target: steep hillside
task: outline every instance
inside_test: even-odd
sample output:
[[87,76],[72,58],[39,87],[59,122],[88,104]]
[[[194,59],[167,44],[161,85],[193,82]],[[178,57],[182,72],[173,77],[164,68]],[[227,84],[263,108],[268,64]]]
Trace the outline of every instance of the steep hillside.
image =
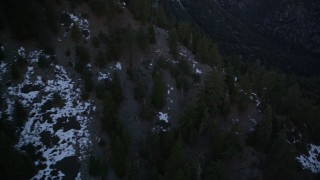
[[[278,41],[273,35],[271,40],[249,24],[259,20],[253,18],[247,23],[232,13],[261,5],[250,1],[233,6],[234,1],[206,1],[208,8],[217,8],[206,16],[206,11],[194,11],[207,5],[193,1],[157,1],[141,0],[124,2],[109,0],[68,1],[12,0],[12,2],[1,2],[0,23],[0,153],[3,157],[0,162],[1,178],[6,179],[211,179],[311,179],[319,177],[320,133],[320,112],[317,105],[306,96],[293,77],[265,68],[258,63],[245,63],[245,57],[259,58],[267,64],[279,65],[268,59],[288,51],[281,43],[274,49]],[[166,15],[163,7],[174,9],[175,16]],[[189,21],[176,23],[180,18]],[[211,33],[213,40],[203,32]],[[233,56],[241,54],[242,60]],[[220,26],[213,26],[209,21]],[[299,43],[302,39],[293,42]]]
[[252,62],[259,61],[270,67],[279,67],[285,72],[303,75],[318,75],[319,63],[317,59],[319,59],[319,24],[320,18],[318,13],[319,5],[318,1],[289,1],[285,0],[281,1],[229,1],[219,0],[215,1],[211,0],[199,1],[185,0],[179,1],[171,1],[166,3],[169,13],[174,14],[178,19],[187,20],[195,24],[201,30],[207,33],[216,40],[221,48],[222,52],[226,55],[240,56],[242,60]]

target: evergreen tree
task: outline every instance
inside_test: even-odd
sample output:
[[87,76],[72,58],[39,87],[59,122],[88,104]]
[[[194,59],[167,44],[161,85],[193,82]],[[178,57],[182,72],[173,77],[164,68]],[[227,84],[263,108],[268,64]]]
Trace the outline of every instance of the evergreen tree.
[[112,151],[113,155],[112,164],[115,170],[116,174],[120,177],[124,177],[126,170],[126,157],[125,150],[123,146],[123,143],[120,137],[118,136],[116,136],[114,140],[112,142]]
[[267,178],[270,179],[294,179],[295,177],[295,170],[296,170],[298,166],[298,162],[295,158],[297,154],[296,155],[296,150],[295,146],[288,143],[287,144],[286,130],[282,130],[282,131],[273,143],[270,151],[267,155],[266,162],[267,173]]
[[213,179],[222,180],[226,179],[225,174],[224,165],[225,167],[224,162],[220,161],[211,161],[207,168],[206,168],[203,179],[206,180],[211,180]]
[[190,38],[191,29],[190,24],[187,22],[179,22],[177,26],[177,30],[179,37],[180,43],[181,41],[183,45],[188,46],[189,36]]
[[197,56],[200,58],[202,63],[209,64],[209,51],[210,43],[207,37],[205,36],[201,36],[203,37],[199,40],[196,52],[197,52]]
[[153,84],[152,95],[151,99],[152,103],[156,109],[160,110],[161,109],[165,106],[166,102],[165,95],[165,85],[163,80],[161,71],[156,69],[155,67],[155,71],[153,79]]
[[20,102],[16,101],[15,100],[13,115],[13,117],[18,126],[20,127],[24,124],[28,117],[28,113]]
[[[171,179],[173,178],[180,167],[182,169],[186,167],[186,163],[183,146],[181,140],[178,140],[174,146],[172,150],[171,154],[166,164],[166,170],[165,175],[167,179]],[[186,173],[185,170],[184,173]]]
[[270,105],[269,105],[264,113],[262,121],[258,124],[255,131],[253,135],[253,140],[255,145],[257,149],[264,151],[267,147],[270,141],[271,136],[272,132],[272,109]]
[[116,73],[114,73],[113,77],[112,90],[111,88],[112,94],[112,96],[117,107],[122,103],[123,99],[123,95],[121,85],[120,78],[119,80],[119,75]]
[[182,117],[179,122],[181,134],[185,142],[189,143],[193,143],[197,137],[197,130],[199,129],[200,123],[200,119],[198,119],[198,115],[194,108],[193,107],[189,107],[185,110],[185,114]]
[[126,49],[129,51],[129,58],[130,66],[132,69],[133,63],[133,57],[134,49],[133,51],[134,43],[134,33],[131,27],[132,26],[127,26],[124,32],[124,36],[125,48]]
[[178,56],[178,36],[175,30],[171,30],[169,34],[169,46],[171,55],[175,58],[179,57]]
[[166,26],[167,22],[166,14],[165,13],[164,8],[160,5],[157,10],[156,13],[156,22],[157,26],[162,27],[160,28],[164,28]]
[[204,107],[208,107],[209,112],[214,115],[221,111],[218,109],[220,108],[224,100],[225,94],[225,84],[222,76],[220,71],[214,70],[207,76],[209,77],[206,79],[205,86],[201,89],[200,96],[200,102],[204,104],[203,105]]
[[138,32],[137,35],[137,43],[139,46],[139,47],[142,51],[146,51],[148,49],[149,43],[148,37],[147,34],[143,28],[141,27]]
[[79,43],[79,42],[81,38],[81,33],[77,25],[73,25],[71,29],[71,35],[70,35],[72,39],[75,43]]
[[[148,31],[148,35],[149,43],[154,44],[156,43],[156,39],[154,26],[153,25],[149,25]],[[0,58],[1,60],[1,55]]]

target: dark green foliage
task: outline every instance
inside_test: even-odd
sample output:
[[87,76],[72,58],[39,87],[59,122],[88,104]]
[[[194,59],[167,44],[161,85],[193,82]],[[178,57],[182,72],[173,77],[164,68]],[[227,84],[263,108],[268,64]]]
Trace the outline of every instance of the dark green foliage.
[[120,136],[116,136],[114,140],[112,142],[112,146],[111,144],[113,155],[112,164],[115,170],[116,174],[120,177],[124,177],[126,170],[126,153],[124,147],[123,141],[121,140]]
[[17,62],[16,63],[18,67],[22,68],[26,67],[28,63],[26,58],[22,57],[23,56],[18,56],[17,58]]
[[82,75],[81,73],[84,83],[84,87],[86,92],[91,92],[93,88],[94,85],[92,79],[92,74],[89,70],[85,69],[82,73]]
[[142,119],[150,121],[154,115],[154,114],[153,110],[149,104],[145,104],[141,110],[140,114],[139,115]]
[[169,158],[170,155],[175,144],[174,132],[172,131],[165,131],[167,132],[163,132],[159,135],[162,135],[160,136],[162,152],[163,155],[166,159]]
[[191,34],[191,27],[189,23],[187,22],[179,22],[177,26],[177,30],[180,42],[184,45],[188,47],[190,42],[189,42]]
[[49,67],[49,63],[45,55],[40,55],[39,59],[38,60],[38,66],[41,68],[48,68]]
[[99,99],[104,99],[106,95],[106,88],[104,84],[102,83],[98,83],[100,84],[97,84],[95,88],[96,92],[96,97]]
[[139,46],[139,47],[142,51],[146,51],[149,45],[148,35],[143,28],[140,28],[137,34],[137,43]]
[[[134,48],[134,44],[135,46],[134,42],[135,36],[134,32],[135,33],[131,27],[132,26],[127,26],[124,31],[124,48],[129,51],[130,69],[133,65]],[[139,35],[140,34],[136,35],[139,36]],[[139,42],[138,43],[140,46]]]
[[12,35],[12,37],[20,41],[33,39],[40,43],[40,44],[44,45],[51,41],[51,34],[58,32],[58,22],[55,14],[52,7],[55,5],[49,1],[15,0],[11,1],[5,1],[1,3],[1,11]]
[[103,104],[103,108],[101,121],[102,123],[102,129],[110,132],[116,127],[117,119],[116,114],[117,110],[116,105],[110,92],[106,92],[106,93]]
[[191,73],[191,69],[190,64],[186,61],[188,60],[182,59],[180,59],[178,65],[181,70],[182,71],[184,75],[189,75]]
[[252,136],[252,142],[258,150],[264,151],[269,143],[271,138],[272,130],[272,111],[271,106],[268,106],[268,107],[264,113],[262,121],[258,124],[255,131]]
[[268,178],[273,179],[294,179],[295,177],[294,175],[298,167],[297,164],[298,163],[295,158],[296,156],[296,150],[294,146],[287,143],[287,140],[285,131],[282,131],[272,145],[271,149],[267,156],[266,160],[267,162],[266,167]]
[[153,25],[149,25],[148,31],[148,35],[149,43],[154,44],[156,43],[156,39],[154,26]]
[[13,115],[14,120],[19,127],[20,127],[24,124],[28,117],[28,112],[19,101],[15,101]]
[[211,161],[208,166],[205,170],[204,175],[204,180],[210,180],[214,179],[221,180],[228,179],[225,176],[225,171],[224,166],[225,166],[223,161],[219,161],[220,160],[216,161]]
[[105,14],[107,10],[107,2],[109,1],[105,0],[89,0],[88,2],[90,10],[96,15],[99,16],[101,16]]
[[99,38],[95,37],[93,37],[91,41],[91,45],[95,48],[100,48],[100,42]]
[[65,52],[65,54],[68,58],[71,54],[71,53],[70,49],[67,49]]
[[88,50],[83,46],[76,46],[76,52],[75,57],[76,55],[75,69],[80,73],[82,73],[84,71],[87,64],[88,62],[89,64],[90,59],[90,55]]
[[179,57],[178,56],[178,36],[176,31],[175,30],[171,30],[169,33],[169,46],[171,55],[175,58]]
[[16,64],[12,64],[11,67],[11,75],[14,80],[16,80],[20,78],[21,76],[19,69],[18,69]]
[[182,117],[179,121],[180,128],[180,132],[185,142],[189,143],[190,144],[194,143],[198,136],[198,131],[200,124],[200,119],[195,108],[193,107],[188,107],[185,111],[184,115]]
[[203,37],[199,40],[196,52],[197,52],[197,56],[200,57],[200,58],[203,63],[208,63],[209,61],[209,53],[210,43],[207,37],[203,36],[201,36]]
[[160,5],[157,10],[156,13],[156,25],[162,28],[163,28],[167,26],[167,19],[165,11],[162,5]]
[[209,49],[209,51],[207,63],[212,66],[215,66],[219,68],[223,68],[224,66],[224,64],[221,56],[220,55],[218,48],[218,46],[216,43],[212,45]]
[[225,117],[230,113],[231,109],[231,101],[228,89],[225,93],[225,95],[223,103],[221,109],[221,114]]
[[135,18],[143,22],[146,22],[148,19],[150,15],[151,11],[151,1],[149,0],[136,0],[134,1],[130,1],[130,8]]
[[96,65],[100,68],[104,68],[106,67],[108,63],[108,59],[106,58],[108,58],[103,52],[99,51],[96,58],[95,57]]
[[200,105],[201,103],[203,107],[208,107],[211,114],[216,114],[221,111],[221,105],[223,104],[225,95],[225,84],[222,76],[220,71],[214,70],[208,75],[207,81],[206,79],[205,86],[201,89],[200,96]]
[[123,51],[122,44],[123,41],[122,36],[123,36],[119,29],[115,31],[111,32],[108,38],[108,52],[111,56],[113,60],[115,60],[119,59]]
[[71,33],[70,31],[71,35],[70,36],[72,40],[76,43],[80,43],[79,42],[81,38],[81,33],[77,25],[73,25],[71,29]]
[[65,104],[64,100],[62,98],[58,93],[54,93],[53,96],[52,102],[55,107],[60,107],[60,108],[64,106]]
[[138,162],[132,161],[131,161],[128,172],[128,180],[140,180],[140,176],[139,171]]
[[0,150],[1,156],[0,160],[1,174],[2,178],[9,179],[28,179],[34,176],[36,172],[36,170],[32,161],[27,155],[17,151],[14,147],[14,146],[17,142],[16,143],[17,138],[15,133],[15,129],[12,125],[6,118],[6,114],[2,114],[2,116],[0,119],[0,145],[1,143]]
[[107,168],[108,168],[106,163],[102,160],[98,158],[95,156],[90,156],[89,167],[89,175],[94,176],[98,176],[105,177],[107,173]]
[[162,75],[161,71],[158,69],[156,67],[153,73],[153,86],[151,98],[151,101],[154,107],[159,110],[163,108],[164,107],[166,103],[165,92],[165,86]]
[[[190,178],[190,174],[187,162],[186,161],[183,146],[182,142],[179,139],[178,142],[176,142],[172,150],[169,158],[166,163],[165,173],[165,177],[168,179],[181,178],[181,174],[184,174],[185,177],[184,178],[188,179]],[[184,173],[179,173],[179,171],[181,171]]]
[[5,50],[1,48],[2,46],[1,42],[0,44],[0,60],[1,60],[5,59],[6,55],[6,54]]
[[112,92],[112,96],[116,105],[117,106],[118,106],[122,103],[123,99],[122,89],[121,87],[121,83],[119,77],[120,76],[116,73],[114,73],[113,78],[113,80],[111,92]]

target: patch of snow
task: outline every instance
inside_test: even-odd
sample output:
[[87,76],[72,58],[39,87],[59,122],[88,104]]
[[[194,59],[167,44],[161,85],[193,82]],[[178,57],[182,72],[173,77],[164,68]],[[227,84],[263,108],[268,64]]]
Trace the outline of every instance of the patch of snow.
[[[44,164],[45,168],[38,171],[32,179],[38,179],[50,177],[54,179],[60,179],[65,175],[59,171],[57,176],[52,176],[52,172],[56,169],[55,164],[59,161],[67,157],[78,155],[80,161],[86,158],[91,145],[90,134],[88,128],[88,124],[92,119],[91,114],[96,109],[93,105],[93,101],[89,100],[84,102],[81,99],[81,92],[79,88],[75,88],[74,83],[70,78],[62,66],[55,65],[53,79],[45,80],[39,76],[35,76],[35,67],[28,67],[22,83],[9,87],[5,93],[6,101],[8,103],[6,111],[12,121],[14,100],[19,98],[19,102],[29,111],[27,120],[21,129],[19,136],[19,140],[15,147],[20,150],[24,146],[31,144],[37,149],[37,153],[42,154],[42,159],[35,162],[35,164]],[[54,94],[59,94],[64,103],[61,107],[52,107],[44,108],[46,103],[52,100]],[[57,126],[57,123],[69,124],[72,117],[76,121],[69,125],[73,127],[74,123],[78,124],[78,128],[65,129],[65,126]],[[49,133],[51,142],[43,141],[41,133]],[[26,86],[35,87],[29,91],[21,90]],[[33,57],[39,56],[39,51],[33,53]],[[57,142],[53,142],[53,138],[57,138]],[[45,144],[50,142],[50,147]]]
[[248,130],[251,132],[253,132],[255,130],[257,123],[256,119],[252,118],[249,116],[248,117],[252,124],[252,127]]
[[168,119],[168,114],[167,113],[159,112],[158,115],[158,117],[160,121],[164,121],[168,123],[169,122]]
[[117,62],[115,66],[116,69],[121,70],[122,68],[122,66],[120,62]]
[[98,80],[99,81],[106,80],[107,79],[111,79],[110,76],[109,72],[108,74],[107,74],[100,72],[99,71]]
[[173,59],[169,59],[165,60],[168,62],[172,62],[174,64],[178,64],[178,61],[177,61]]
[[20,47],[18,50],[18,55],[24,58],[26,57],[25,52],[25,51],[24,47]]
[[239,119],[235,118],[237,119],[231,119],[233,125],[234,124],[239,124]]
[[196,69],[196,74],[202,74],[203,73],[200,69]]
[[0,82],[2,80],[4,75],[7,71],[7,63],[5,63],[1,61],[0,66]]
[[320,146],[312,145],[314,144],[309,144],[308,151],[308,155],[305,155],[303,154],[295,158],[300,162],[300,163],[303,169],[307,169],[314,173],[320,173]]
[[78,172],[77,177],[76,176],[75,180],[81,180],[81,172]]
[[[28,54],[29,60],[31,63],[35,63],[38,62],[40,55],[44,52],[41,50],[37,50],[33,51]],[[47,58],[50,56],[46,55],[46,59]]]
[[168,85],[166,86],[168,87],[167,94],[170,95],[171,91],[175,90],[174,89],[172,86]]
[[87,19],[83,18],[80,17],[72,13],[70,13],[65,11],[61,14],[68,16],[68,17],[71,22],[71,24],[68,20],[64,20],[67,22],[62,22],[61,25],[66,27],[66,34],[65,32],[64,36],[67,36],[69,32],[74,25],[77,25],[79,28],[83,36],[87,39],[91,38],[90,37],[89,23]]

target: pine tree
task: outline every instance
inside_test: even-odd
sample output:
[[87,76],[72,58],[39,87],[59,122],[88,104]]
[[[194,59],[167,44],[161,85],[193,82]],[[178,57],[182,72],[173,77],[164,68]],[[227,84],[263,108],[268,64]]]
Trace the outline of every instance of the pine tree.
[[188,46],[188,42],[191,31],[191,28],[189,23],[185,22],[179,22],[177,26],[177,30],[179,37],[180,43],[181,41],[183,45]]
[[157,10],[156,13],[156,22],[157,26],[162,27],[160,28],[164,28],[166,26],[167,22],[166,15],[163,7],[160,5]]
[[167,178],[168,179],[174,178],[174,177],[176,173],[179,168],[183,168],[185,167],[187,162],[186,163],[182,141],[180,140],[178,140],[174,146],[172,150],[171,154],[166,164],[166,170],[165,175]]
[[264,113],[262,121],[258,124],[255,132],[253,135],[253,137],[254,143],[257,149],[264,151],[267,147],[270,142],[270,140],[272,132],[272,109],[270,105],[269,105]]
[[274,141],[268,154],[267,153],[266,163],[268,179],[295,179],[294,173],[298,166],[298,162],[295,158],[297,154],[295,146],[288,143],[287,142],[286,131],[287,130],[283,129],[278,136],[275,141]]
[[125,175],[126,167],[126,157],[125,150],[123,146],[123,143],[120,137],[118,136],[116,136],[114,140],[112,142],[112,151],[113,155],[112,164],[114,168],[116,173],[119,177],[123,177]]
[[176,31],[175,30],[171,30],[169,34],[169,46],[171,55],[175,58],[179,57],[178,56],[178,36]]
[[79,42],[81,38],[81,33],[77,25],[73,25],[71,29],[71,35],[70,35],[72,39],[75,43],[79,43]]
[[163,81],[162,74],[160,70],[156,70],[155,68],[155,73],[152,74],[154,74],[153,81],[152,97],[151,98],[152,103],[156,109],[160,110],[161,109],[165,106],[166,102],[165,95],[165,85]]
[[148,35],[149,43],[154,44],[156,43],[156,39],[154,26],[153,25],[149,25],[148,31]]
[[217,70],[213,70],[208,76],[206,80],[205,85],[201,90],[200,95],[200,101],[203,103],[204,107],[208,107],[210,113],[212,114],[216,114],[221,111],[218,109],[220,108],[224,100],[225,94],[225,85],[222,74]]

